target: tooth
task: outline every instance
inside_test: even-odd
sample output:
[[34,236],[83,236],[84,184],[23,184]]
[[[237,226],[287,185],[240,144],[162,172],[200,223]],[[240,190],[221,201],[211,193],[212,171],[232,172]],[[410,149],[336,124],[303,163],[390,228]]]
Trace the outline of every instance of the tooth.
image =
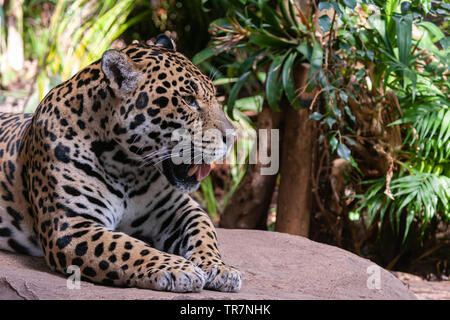
[[198,171],[199,167],[199,165],[195,165],[194,167],[190,168],[188,172],[188,176],[192,176]]

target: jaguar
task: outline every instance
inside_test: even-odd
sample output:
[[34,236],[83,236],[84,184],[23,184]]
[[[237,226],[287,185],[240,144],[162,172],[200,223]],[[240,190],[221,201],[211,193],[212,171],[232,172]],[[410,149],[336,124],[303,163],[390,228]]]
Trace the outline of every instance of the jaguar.
[[[234,141],[235,129],[217,102],[214,84],[190,60],[176,50],[174,40],[162,33],[152,44],[133,43],[121,50],[108,49],[100,59],[78,72],[73,77],[52,89],[42,100],[33,114],[12,114],[0,113],[0,249],[36,256],[43,256],[51,270],[67,275],[67,267],[74,266],[79,268],[82,280],[110,286],[132,287],[177,292],[200,292],[203,288],[233,293],[241,289],[241,274],[237,269],[224,263],[219,250],[216,231],[206,211],[189,195],[209,173],[213,162],[226,156]],[[178,129],[192,136],[199,128],[203,131],[214,130],[222,134],[218,139],[203,138],[190,146],[192,150],[208,151],[210,144],[219,146],[214,154],[200,160],[192,158],[190,163],[175,163],[172,153],[177,142],[172,136]]]

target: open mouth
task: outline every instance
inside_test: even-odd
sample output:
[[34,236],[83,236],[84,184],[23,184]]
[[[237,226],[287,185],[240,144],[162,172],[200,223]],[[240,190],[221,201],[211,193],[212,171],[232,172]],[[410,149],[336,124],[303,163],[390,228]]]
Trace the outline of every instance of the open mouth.
[[162,165],[164,174],[171,184],[180,189],[186,191],[190,191],[197,188],[201,180],[202,180],[208,176],[211,170],[210,164],[174,164],[171,159],[167,159],[162,162]]
[[208,164],[196,164],[198,165],[193,165],[188,171],[187,175],[190,177],[194,177],[195,175],[196,180],[199,182],[208,176],[211,170],[211,166]]

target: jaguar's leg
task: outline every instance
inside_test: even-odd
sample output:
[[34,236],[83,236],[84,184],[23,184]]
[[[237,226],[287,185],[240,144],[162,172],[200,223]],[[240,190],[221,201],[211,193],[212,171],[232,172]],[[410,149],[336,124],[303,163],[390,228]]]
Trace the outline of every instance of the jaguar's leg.
[[[148,222],[159,227],[158,232],[151,237],[156,240],[155,246],[160,249],[170,253],[174,253],[184,257],[198,266],[207,273],[205,288],[222,291],[235,292],[240,290],[241,286],[241,275],[239,271],[223,262],[218,247],[215,229],[210,218],[198,205],[198,204],[190,198],[185,205],[180,208],[175,212],[168,212],[157,221]],[[184,201],[180,198],[180,202]]]
[[[182,230],[182,255],[199,266],[203,270],[207,273],[205,288],[222,291],[235,292],[240,291],[242,282],[240,272],[236,269],[225,264],[222,260],[218,247],[215,229],[209,217],[205,212],[199,210],[185,215],[185,220],[193,219],[189,223],[185,223]],[[179,216],[183,220],[183,213]]]
[[79,216],[68,217],[65,213],[61,212],[51,219],[41,222],[40,232],[47,263],[52,268],[66,275],[67,266],[72,265],[79,266],[84,279],[97,283],[120,286],[128,286],[178,292],[196,292],[201,290],[205,283],[205,273],[192,262],[178,256],[162,252],[137,239],[123,233],[109,230],[101,224]]

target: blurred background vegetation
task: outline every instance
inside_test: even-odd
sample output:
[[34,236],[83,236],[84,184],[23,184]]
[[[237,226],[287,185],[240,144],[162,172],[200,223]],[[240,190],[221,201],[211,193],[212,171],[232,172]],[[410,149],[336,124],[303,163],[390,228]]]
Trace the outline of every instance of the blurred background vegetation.
[[164,31],[176,40],[178,50],[193,60],[217,85],[219,99],[228,115],[243,132],[230,158],[247,158],[253,146],[251,136],[252,129],[281,129],[281,167],[279,176],[260,176],[261,162],[254,165],[217,165],[195,195],[217,224],[224,227],[273,230],[306,236],[313,240],[336,245],[373,260],[389,269],[399,269],[439,278],[450,276],[450,184],[449,17],[450,5],[448,1],[358,0],[321,1],[305,0],[193,0],[186,1],[132,0],[103,1],[82,0],[0,0],[0,112],[32,112],[49,90],[101,56],[109,48],[121,48],[135,40],[146,42]]

